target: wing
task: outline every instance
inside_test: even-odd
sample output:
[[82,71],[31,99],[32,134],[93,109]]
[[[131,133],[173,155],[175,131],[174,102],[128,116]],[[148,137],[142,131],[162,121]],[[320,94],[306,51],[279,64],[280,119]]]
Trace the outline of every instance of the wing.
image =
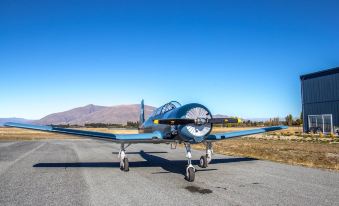
[[88,138],[97,139],[116,142],[123,143],[157,143],[168,142],[168,140],[164,140],[160,132],[147,133],[139,134],[116,134],[99,132],[82,130],[71,129],[65,128],[61,128],[49,126],[43,126],[27,124],[8,122],[4,124],[4,126],[36,130],[41,131],[64,134],[82,136]]
[[289,127],[285,126],[272,126],[274,127],[258,128],[260,129],[245,130],[232,132],[222,133],[218,133],[209,135],[206,140],[214,141],[219,140],[233,138],[238,137],[255,134],[263,133],[277,130],[286,129]]

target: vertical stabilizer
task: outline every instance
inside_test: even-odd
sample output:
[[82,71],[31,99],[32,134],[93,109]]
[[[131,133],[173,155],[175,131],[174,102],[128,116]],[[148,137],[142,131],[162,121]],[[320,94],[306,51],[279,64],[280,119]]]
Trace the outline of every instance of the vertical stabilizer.
[[142,99],[140,106],[140,113],[139,122],[139,126],[140,126],[144,123],[145,119],[144,112],[144,100]]

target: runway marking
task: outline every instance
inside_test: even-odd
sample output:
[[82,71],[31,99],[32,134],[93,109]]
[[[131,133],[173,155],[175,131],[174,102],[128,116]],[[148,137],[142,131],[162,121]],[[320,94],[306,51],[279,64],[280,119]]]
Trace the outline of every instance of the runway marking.
[[13,165],[19,161],[26,157],[34,152],[39,149],[47,143],[45,142],[43,143],[31,150],[25,153],[20,156],[15,160],[11,162],[5,163],[1,163],[3,167],[1,168],[0,169],[0,175],[1,175],[8,169]]

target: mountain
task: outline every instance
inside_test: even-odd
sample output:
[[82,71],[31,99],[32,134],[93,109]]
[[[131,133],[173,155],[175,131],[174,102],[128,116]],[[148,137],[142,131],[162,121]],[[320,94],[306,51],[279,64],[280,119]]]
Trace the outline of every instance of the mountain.
[[[105,123],[122,124],[126,124],[128,120],[135,122],[139,120],[140,104],[123,105],[111,106],[101,106],[90,104],[85,106],[72,109],[67,111],[55,113],[46,116],[39,120],[30,120],[19,118],[0,118],[0,126],[7,122],[30,123],[42,125],[48,125],[52,124],[56,125],[61,124],[79,125],[83,125],[87,123]],[[152,112],[156,108],[151,106],[145,105],[145,117],[147,118]],[[212,116],[215,118],[222,118],[229,117],[226,115],[222,115],[218,114]]]
[[[109,107],[105,106],[99,106],[91,104],[86,106],[82,107],[75,108],[67,111],[51,114],[46,116],[39,120],[34,121],[35,124],[47,125],[48,124],[72,124],[83,125],[86,123],[108,123],[125,124],[129,121],[133,121],[135,122],[139,120],[140,106],[139,104],[113,106]],[[155,108],[151,106],[145,105],[145,117],[149,116]]]
[[32,120],[31,120],[20,118],[0,118],[0,126],[3,126],[4,123],[9,122],[25,123],[30,123],[34,121]]
[[215,118],[226,118],[230,117],[226,115],[216,114],[217,115],[212,115],[214,119]]

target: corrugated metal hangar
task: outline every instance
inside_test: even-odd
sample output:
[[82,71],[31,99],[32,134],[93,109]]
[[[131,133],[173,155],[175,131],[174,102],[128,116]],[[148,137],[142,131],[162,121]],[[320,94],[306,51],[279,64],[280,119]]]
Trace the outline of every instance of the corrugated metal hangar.
[[339,128],[339,67],[334,68],[326,70],[313,73],[307,74],[300,76],[301,84],[302,101],[303,121],[303,128],[304,132],[321,132],[325,133],[336,132]]

